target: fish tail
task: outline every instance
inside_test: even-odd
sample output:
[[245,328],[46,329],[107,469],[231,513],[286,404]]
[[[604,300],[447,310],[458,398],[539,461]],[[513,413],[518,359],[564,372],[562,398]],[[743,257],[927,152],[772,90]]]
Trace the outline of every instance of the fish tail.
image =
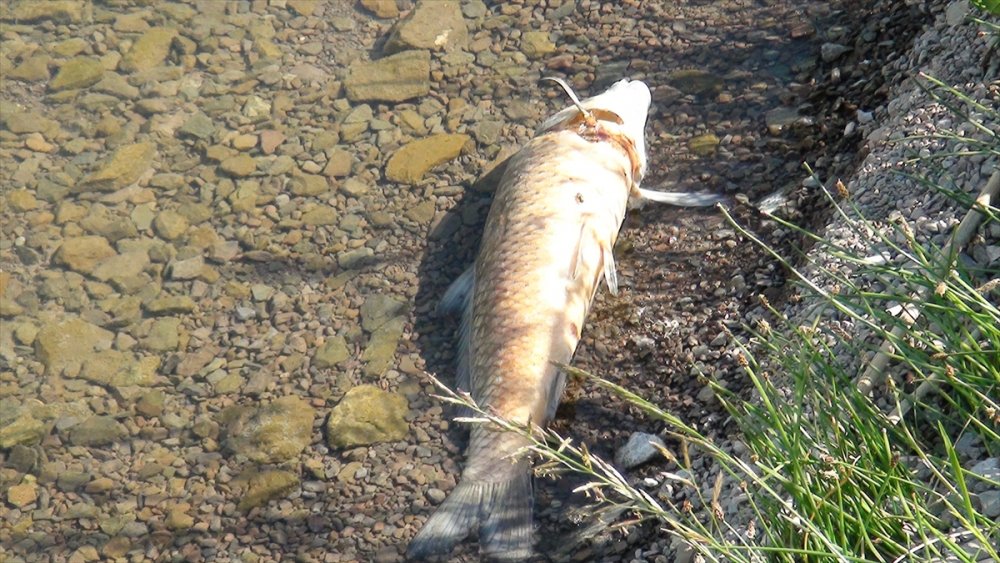
[[517,463],[510,467],[518,469],[510,473],[510,479],[501,481],[461,481],[442,504],[431,516],[408,546],[407,559],[416,560],[446,555],[474,529],[478,527],[480,549],[485,558],[492,561],[523,561],[533,556],[533,521],[532,517],[533,497],[531,475],[526,463]]

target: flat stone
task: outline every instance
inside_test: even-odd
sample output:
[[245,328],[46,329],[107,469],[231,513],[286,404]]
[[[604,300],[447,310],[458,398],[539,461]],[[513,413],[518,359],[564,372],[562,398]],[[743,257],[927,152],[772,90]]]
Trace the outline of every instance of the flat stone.
[[128,278],[137,276],[145,270],[149,265],[150,261],[147,253],[140,251],[131,251],[119,255],[115,255],[103,260],[95,267],[91,273],[93,277],[101,281],[115,281],[120,282]]
[[155,383],[157,371],[160,365],[160,358],[156,356],[149,356],[137,357],[130,353],[126,353],[115,350],[107,350],[90,356],[83,364],[80,377],[91,382],[113,388],[132,386],[148,386]]
[[348,99],[355,102],[368,101],[398,102],[428,94],[430,90],[430,52],[426,50],[413,50],[398,53],[373,62],[358,61],[350,65],[344,84]]
[[265,130],[260,133],[260,144],[262,153],[266,155],[273,154],[275,151],[286,139],[285,135],[279,131],[271,130]]
[[400,13],[395,0],[361,0],[361,5],[367,10],[377,17],[384,19],[390,19],[398,17]]
[[30,56],[16,67],[10,71],[9,76],[12,79],[30,82],[39,82],[46,81],[50,78],[49,69],[49,65],[52,60],[48,55],[42,54]]
[[336,225],[338,216],[337,211],[332,207],[325,205],[319,205],[302,214],[301,220],[303,224],[313,226]]
[[25,111],[12,111],[8,112],[5,108],[5,112],[0,112],[0,117],[4,122],[7,129],[13,133],[18,134],[40,132],[42,133],[50,131],[58,130],[59,126],[58,122],[49,118],[43,116],[37,112]]
[[410,208],[405,211],[405,216],[418,224],[425,225],[429,224],[435,216],[436,208],[434,200],[426,200]]
[[176,260],[170,263],[168,270],[168,275],[170,279],[181,280],[195,279],[201,274],[205,266],[204,258],[199,255],[193,257],[181,260]]
[[103,76],[105,70],[99,59],[88,57],[77,57],[64,62],[50,83],[49,88],[53,91],[72,90],[84,88],[97,84]]
[[345,361],[350,358],[351,354],[344,336],[337,335],[327,339],[321,347],[317,350],[313,358],[312,365],[320,369],[324,369],[331,368]]
[[418,2],[414,9],[394,26],[384,47],[384,53],[391,54],[410,49],[449,50],[460,48],[468,43],[468,33],[465,21],[461,12],[460,3],[456,0],[437,0],[430,2]]
[[408,433],[409,428],[405,418],[408,408],[407,399],[399,394],[384,391],[373,385],[361,385],[351,388],[330,413],[326,426],[327,440],[331,448],[347,448],[381,442],[402,440]]
[[299,486],[300,481],[298,476],[292,472],[280,470],[269,470],[254,474],[248,478],[246,490],[241,497],[237,508],[242,511],[247,511],[253,508],[264,505],[270,501],[279,498]]
[[523,33],[521,39],[521,50],[524,55],[532,59],[538,59],[550,54],[556,50],[556,45],[550,40],[548,32],[540,31],[530,31]]
[[100,191],[115,191],[135,183],[150,167],[157,153],[155,144],[148,142],[142,142],[123,146],[116,151],[113,156],[103,163],[97,171],[84,178],[81,183],[83,187]]
[[128,435],[126,429],[111,416],[92,416],[71,429],[69,436],[70,444],[77,446],[102,446],[110,444]]
[[390,319],[398,316],[406,310],[406,301],[391,295],[378,293],[370,295],[361,306],[360,311],[362,326],[366,331],[373,332],[382,326]]
[[123,67],[127,70],[141,72],[150,70],[162,64],[168,56],[171,43],[178,34],[177,29],[161,27],[154,27],[145,32],[133,45],[131,49],[123,58]]
[[406,318],[400,316],[387,321],[372,333],[361,358],[365,362],[363,373],[369,376],[380,376],[389,368],[395,356],[399,341],[402,336]]
[[712,134],[704,134],[691,138],[688,143],[689,150],[694,154],[700,156],[707,156],[714,153],[720,141],[716,135]]
[[216,128],[214,122],[209,116],[199,110],[189,118],[177,130],[179,134],[203,140],[207,140],[211,139],[215,132]]
[[402,183],[414,184],[420,181],[426,173],[436,166],[457,158],[471,139],[467,134],[440,134],[411,142],[396,151],[389,160],[386,167],[386,176],[389,180]]
[[9,449],[16,445],[32,445],[39,444],[50,431],[50,424],[35,418],[29,412],[23,412],[16,418],[0,427],[0,449]]
[[40,21],[49,20],[61,23],[80,23],[91,14],[92,10],[90,3],[83,0],[47,0],[43,2],[36,0],[21,0],[13,6],[0,12],[3,20],[24,23],[30,23]]
[[286,6],[302,16],[309,17],[313,15],[320,0],[286,0]]
[[27,476],[24,481],[20,484],[12,486],[7,490],[7,502],[19,509],[23,508],[35,502],[38,497],[38,486],[33,477]]
[[676,71],[667,76],[667,83],[676,88],[685,94],[694,95],[704,95],[716,93],[722,90],[724,82],[722,78],[706,71],[694,69]]
[[29,211],[35,209],[38,205],[38,201],[32,192],[27,190],[14,190],[7,195],[6,200],[7,205],[13,210],[21,212]]
[[108,258],[117,254],[106,238],[98,236],[81,236],[65,239],[53,256],[53,262],[78,272],[88,274],[95,270],[98,264]]
[[323,174],[330,177],[344,177],[350,175],[355,160],[352,154],[348,151],[341,149],[333,149],[328,152],[328,158],[327,165],[324,167]]
[[765,115],[765,122],[768,129],[772,135],[776,135],[780,133],[786,128],[796,123],[802,118],[796,108],[790,107],[779,107],[768,111]]
[[152,224],[154,231],[162,238],[169,241],[175,240],[183,236],[190,226],[188,220],[180,214],[174,211],[168,210],[164,210],[156,216]]
[[179,339],[181,328],[181,319],[174,317],[167,317],[154,321],[148,335],[142,341],[144,346],[151,351],[160,352],[174,351],[178,349],[179,345]]
[[187,313],[195,311],[196,303],[192,298],[186,295],[180,295],[178,296],[166,296],[158,298],[145,305],[146,311],[153,315],[165,315]]
[[261,463],[282,463],[296,458],[311,442],[312,428],[316,413],[309,403],[296,396],[287,396],[275,400],[269,404],[256,408],[239,411],[238,415],[226,425],[227,432],[226,447],[228,451],[247,456],[250,460]]
[[185,508],[177,508],[175,507],[169,511],[164,523],[168,529],[176,531],[184,531],[194,526],[195,520],[192,516],[188,514]]
[[227,174],[236,177],[244,177],[249,176],[255,173],[257,168],[256,161],[253,157],[245,154],[241,154],[224,159],[220,164],[221,170]]
[[305,174],[292,178],[289,184],[289,189],[292,194],[299,196],[319,196],[329,191],[329,182],[327,178],[320,175]]

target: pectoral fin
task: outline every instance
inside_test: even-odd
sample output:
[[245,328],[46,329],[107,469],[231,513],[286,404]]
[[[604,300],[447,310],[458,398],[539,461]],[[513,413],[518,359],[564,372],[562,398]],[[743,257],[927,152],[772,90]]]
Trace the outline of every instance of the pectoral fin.
[[602,244],[602,261],[604,268],[604,276],[609,290],[612,295],[618,295],[618,282],[615,264],[613,254],[613,250],[610,246]]

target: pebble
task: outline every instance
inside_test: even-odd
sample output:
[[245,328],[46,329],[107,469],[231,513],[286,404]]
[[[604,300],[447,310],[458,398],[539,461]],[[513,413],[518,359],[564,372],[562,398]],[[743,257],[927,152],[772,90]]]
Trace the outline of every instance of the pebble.
[[614,458],[615,464],[625,469],[632,469],[649,461],[656,457],[661,455],[659,448],[665,448],[666,446],[662,439],[655,435],[639,432],[635,432],[629,438],[627,442],[616,450]]

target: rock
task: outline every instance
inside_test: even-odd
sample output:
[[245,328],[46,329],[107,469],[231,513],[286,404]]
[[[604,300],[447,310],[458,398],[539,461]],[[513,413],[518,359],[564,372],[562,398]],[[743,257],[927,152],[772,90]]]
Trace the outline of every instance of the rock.
[[157,215],[152,224],[153,228],[157,235],[166,240],[170,241],[178,239],[186,232],[189,227],[189,222],[185,217],[174,211],[166,210]]
[[215,132],[215,126],[211,118],[203,112],[198,111],[189,118],[176,130],[179,134],[188,136],[203,140],[207,140],[211,139]]
[[468,33],[458,0],[421,0],[409,14],[395,25],[384,47],[384,52],[390,54],[411,49],[437,50],[442,49],[450,50],[463,47],[468,43]]
[[6,202],[9,207],[15,211],[22,212],[33,210],[38,206],[38,202],[33,193],[27,190],[14,190],[7,195]]
[[318,4],[319,0],[287,0],[287,7],[293,10],[302,16],[309,17],[313,15]]
[[377,17],[385,19],[389,19],[398,17],[400,12],[395,0],[361,0],[361,5]]
[[790,107],[779,107],[768,111],[765,115],[765,122],[768,129],[772,135],[776,135],[780,133],[786,128],[794,124],[799,121],[801,117],[796,108]]
[[333,149],[328,152],[328,159],[327,164],[323,170],[323,174],[330,177],[344,177],[350,175],[355,159],[351,153],[342,149]]
[[10,71],[9,76],[12,79],[30,82],[38,82],[47,81],[50,77],[49,70],[49,66],[51,59],[48,55],[40,54],[29,57],[16,67]]
[[845,53],[851,50],[851,48],[846,46],[834,43],[824,43],[821,47],[821,57],[824,62],[832,62]]
[[286,139],[285,135],[279,131],[271,130],[265,130],[260,133],[260,144],[261,150],[266,156],[274,153],[278,146],[282,144]]
[[220,167],[223,172],[235,177],[244,177],[252,175],[256,172],[256,160],[251,156],[244,154],[240,154],[225,159],[220,163]]
[[308,174],[302,174],[304,175],[293,177],[289,183],[289,189],[292,194],[299,196],[319,196],[329,191],[329,182],[326,177],[318,175]]
[[435,202],[431,200],[426,200],[406,210],[405,216],[411,220],[421,225],[428,225],[435,216],[436,208]]
[[247,456],[250,460],[260,463],[281,463],[295,459],[310,444],[315,411],[307,402],[296,396],[286,396],[278,399],[265,406],[239,411],[237,416],[227,424],[226,448],[230,452]]
[[68,364],[81,362],[98,350],[105,350],[110,348],[113,338],[112,333],[76,317],[70,317],[59,321],[47,323],[39,331],[35,340],[35,349],[38,359],[45,365],[47,374],[59,374]]
[[147,253],[140,251],[131,251],[119,255],[115,255],[103,260],[95,267],[91,273],[93,277],[101,281],[105,281],[122,282],[127,279],[137,276],[145,270],[149,265],[150,261]]
[[665,444],[662,439],[655,435],[637,432],[632,434],[626,443],[615,452],[615,464],[625,469],[630,469],[645,463],[660,454],[658,447],[665,448]]
[[11,486],[7,491],[7,502],[17,508],[21,509],[35,502],[38,497],[38,486],[33,476],[27,475],[22,483],[17,485]]
[[154,321],[148,334],[143,340],[143,345],[151,351],[160,352],[174,351],[178,349],[180,342],[181,320],[175,317],[168,317],[166,318],[158,319]]
[[8,112],[5,108],[5,112],[0,112],[0,117],[4,122],[7,129],[16,134],[43,132],[58,130],[59,126],[58,122],[43,116],[35,112],[26,111],[20,112]]
[[458,157],[470,139],[469,135],[461,134],[439,134],[409,143],[398,150],[390,158],[386,167],[386,178],[396,182],[412,184],[419,182],[430,169]]
[[0,448],[5,450],[17,445],[24,445],[28,446],[40,443],[50,431],[50,425],[41,420],[36,419],[29,412],[22,412],[20,416],[0,426]]
[[203,256],[198,255],[193,257],[181,260],[177,260],[170,263],[168,270],[168,275],[170,279],[179,280],[185,280],[197,278],[203,272],[205,265]]
[[720,141],[716,135],[710,133],[697,136],[689,140],[688,145],[690,151],[694,154],[700,156],[707,156],[714,153]]
[[314,355],[312,365],[320,369],[325,369],[333,367],[340,363],[345,361],[350,358],[350,351],[343,336],[338,335],[327,339],[323,346],[318,349]]
[[985,517],[994,519],[1000,517],[1000,490],[993,489],[995,490],[984,491],[979,495],[982,506],[981,512]]
[[403,439],[408,434],[408,426],[404,418],[408,408],[408,403],[402,395],[384,391],[373,385],[361,385],[351,388],[332,410],[326,425],[327,439],[329,446],[335,448],[347,448],[356,446]]
[[540,31],[530,31],[523,34],[521,40],[521,50],[527,58],[536,59],[541,58],[555,51],[557,46],[550,40],[548,32]]
[[153,315],[165,315],[186,313],[190,313],[194,311],[196,307],[195,301],[190,297],[185,294],[180,296],[165,296],[154,300],[145,305],[146,311]]
[[970,470],[973,473],[979,475],[981,479],[996,481],[1000,481],[1000,458],[988,458],[975,464]]
[[193,517],[187,514],[188,507],[184,506],[179,507],[174,507],[169,511],[164,523],[168,529],[176,531],[183,531],[192,527],[195,521]]
[[139,233],[129,218],[123,217],[101,204],[94,204],[90,209],[87,215],[80,222],[80,226],[90,234],[104,237],[113,243],[125,238],[135,238]]
[[292,472],[280,470],[270,470],[253,474],[247,481],[247,487],[238,505],[238,509],[242,511],[248,511],[253,508],[267,504],[271,500],[278,498],[299,486],[299,477]]
[[723,84],[723,79],[706,71],[694,69],[682,70],[671,73],[667,78],[667,83],[685,94],[694,95],[704,95],[717,93],[722,90]]
[[362,326],[367,331],[372,332],[384,325],[388,320],[399,315],[405,311],[406,302],[396,297],[385,294],[377,293],[369,296],[362,305],[360,311]]
[[0,12],[3,20],[27,23],[46,20],[50,20],[61,23],[79,23],[89,16],[92,10],[90,3],[84,0],[47,0],[43,2],[36,0],[21,0],[14,5]]
[[157,371],[160,365],[160,358],[156,356],[137,357],[129,353],[125,353],[115,350],[107,350],[90,356],[84,363],[79,376],[91,382],[113,388],[133,386],[148,386],[155,383]]
[[98,236],[80,236],[66,239],[60,246],[53,257],[53,262],[78,272],[88,274],[95,270],[99,263],[117,254],[106,238]]
[[362,359],[365,363],[363,370],[364,374],[371,376],[381,376],[390,365],[395,355],[397,346],[403,332],[405,321],[404,317],[396,317],[386,322],[373,332],[365,349],[362,354]]
[[430,52],[426,50],[413,50],[403,52],[372,62],[359,61],[350,65],[344,84],[348,99],[355,102],[368,101],[398,102],[428,94],[430,90]]
[[126,429],[111,416],[95,416],[90,417],[71,429],[69,439],[71,444],[77,446],[102,446],[110,444],[128,435]]
[[48,87],[53,91],[71,90],[85,88],[98,83],[103,76],[105,70],[99,59],[88,57],[77,57],[64,62]]
[[303,224],[313,226],[332,225],[336,224],[338,215],[336,210],[332,207],[325,205],[318,205],[302,214],[301,220]]
[[152,390],[144,393],[137,400],[135,407],[137,413],[148,418],[158,417],[163,413],[165,401],[165,395],[163,391],[157,390]]
[[95,172],[83,179],[81,183],[83,187],[101,191],[115,191],[130,185],[137,181],[149,168],[157,154],[156,145],[150,142],[142,142],[123,146]]
[[131,49],[123,58],[123,69],[140,72],[150,70],[162,64],[168,56],[171,44],[178,33],[176,29],[161,27],[154,27],[145,32],[133,45]]

